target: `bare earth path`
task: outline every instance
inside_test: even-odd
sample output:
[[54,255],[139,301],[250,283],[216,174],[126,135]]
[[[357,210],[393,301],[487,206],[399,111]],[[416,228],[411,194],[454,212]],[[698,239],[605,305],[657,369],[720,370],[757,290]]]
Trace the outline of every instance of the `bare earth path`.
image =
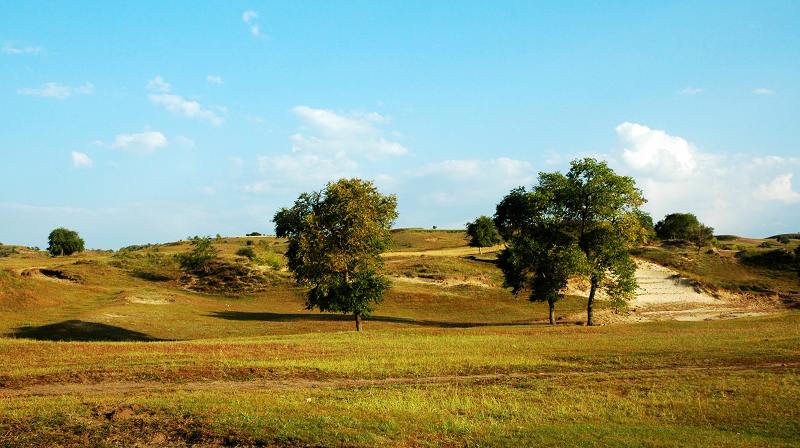
[[321,388],[350,388],[407,385],[423,385],[481,383],[491,383],[517,379],[535,378],[599,376],[604,375],[654,375],[666,373],[687,372],[789,370],[800,368],[800,361],[796,362],[702,366],[676,366],[639,369],[623,369],[587,371],[535,372],[432,376],[424,377],[392,377],[377,379],[346,379],[314,380],[299,378],[290,378],[277,380],[229,381],[214,380],[179,383],[168,383],[156,381],[128,382],[123,381],[91,383],[60,383],[38,384],[16,388],[0,388],[0,397],[4,398],[25,396],[92,395],[127,394],[141,392],[206,391],[215,390],[235,390],[239,391],[316,389]]

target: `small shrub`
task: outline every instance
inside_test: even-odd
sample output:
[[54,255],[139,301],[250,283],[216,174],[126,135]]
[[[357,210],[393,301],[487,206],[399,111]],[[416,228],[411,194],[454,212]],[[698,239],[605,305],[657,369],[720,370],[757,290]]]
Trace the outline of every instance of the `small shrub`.
[[255,260],[259,264],[265,265],[277,270],[282,268],[284,264],[284,260],[283,256],[277,253],[270,251],[264,253]]
[[787,235],[780,235],[776,237],[776,241],[779,243],[784,244],[789,244],[791,240],[791,238]]
[[218,250],[213,247],[211,237],[196,237],[191,240],[193,248],[191,251],[176,256],[180,266],[183,270],[196,273],[206,272],[208,263],[218,256]]
[[119,249],[119,252],[129,252],[142,250],[148,248],[152,246],[151,244],[146,244],[142,245],[132,245],[124,247]]
[[253,248],[251,247],[242,247],[237,250],[236,255],[240,256],[253,260],[256,258],[256,254]]
[[15,246],[4,246],[0,245],[0,257],[7,257],[13,254],[14,254],[18,253]]
[[794,257],[793,252],[780,248],[767,251],[740,251],[737,255],[741,260],[745,264],[775,269],[785,270],[792,269],[794,265]]
[[254,241],[252,240],[247,240],[246,243],[247,246],[252,246],[254,245]]

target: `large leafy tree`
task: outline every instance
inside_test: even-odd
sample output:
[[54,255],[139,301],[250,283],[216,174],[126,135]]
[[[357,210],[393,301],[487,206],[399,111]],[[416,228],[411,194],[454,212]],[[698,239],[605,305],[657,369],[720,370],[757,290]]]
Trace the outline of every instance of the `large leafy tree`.
[[494,246],[502,241],[501,237],[491,218],[484,216],[479,216],[475,221],[467,223],[466,228],[466,232],[470,240],[470,246],[479,248],[479,253],[482,253],[482,248]]
[[392,244],[390,229],[397,216],[395,195],[382,195],[371,182],[353,178],[329,183],[323,191],[301,194],[291,208],[283,208],[274,215],[277,236],[289,238],[289,246],[287,251],[288,265],[298,283],[309,288],[306,305],[308,309],[346,313],[354,315],[357,331],[362,331],[362,318],[370,315],[373,305],[380,302],[390,283],[379,273],[383,263],[380,255]]
[[48,251],[53,256],[59,256],[70,255],[77,252],[82,252],[84,249],[84,240],[79,236],[78,232],[61,227],[52,230],[48,238],[49,244]]
[[580,250],[568,230],[565,211],[561,202],[554,200],[553,190],[548,190],[543,187],[540,178],[540,185],[529,192],[522,187],[511,191],[497,207],[495,222],[506,243],[506,248],[501,251],[498,257],[498,264],[504,274],[504,285],[511,288],[516,295],[525,290],[529,291],[529,300],[547,302],[549,306],[549,320],[551,325],[555,325],[555,303],[563,297],[563,291],[570,277],[580,270],[582,259]]
[[640,207],[646,202],[632,177],[618,175],[605,163],[588,157],[571,162],[571,168],[562,181],[565,185],[564,198],[577,243],[586,258],[586,272],[590,281],[590,289],[587,307],[587,325],[593,325],[593,302],[598,289],[603,288],[611,299],[622,303],[632,297],[637,287],[635,276],[635,264],[628,251],[639,241],[642,225]]
[[531,290],[544,298],[558,296],[571,275],[585,274],[591,282],[587,308],[587,325],[593,325],[593,304],[598,289],[604,289],[609,297],[618,302],[624,302],[632,296],[636,289],[635,264],[629,254],[630,247],[642,241],[647,222],[639,208],[645,201],[632,178],[618,175],[603,162],[588,158],[572,161],[569,173],[541,173],[536,186],[529,192],[522,189],[515,190],[498,205],[495,222],[509,246],[500,257],[501,266],[506,274],[506,282],[513,287],[519,272],[527,273]]

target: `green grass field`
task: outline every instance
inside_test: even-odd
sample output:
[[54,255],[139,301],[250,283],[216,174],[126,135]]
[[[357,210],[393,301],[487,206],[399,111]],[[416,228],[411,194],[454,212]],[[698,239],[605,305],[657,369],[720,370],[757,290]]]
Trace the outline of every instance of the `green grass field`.
[[[350,317],[304,310],[303,293],[280,268],[265,268],[265,287],[248,294],[208,294],[189,291],[170,257],[189,248],[185,242],[115,253],[89,252],[74,257],[52,258],[23,249],[0,259],[0,347],[0,446],[601,446],[798,446],[800,439],[800,314],[790,308],[760,317],[698,322],[669,321],[587,327],[580,325],[585,299],[572,296],[557,304],[559,326],[545,326],[546,308],[505,291],[491,253],[477,256],[464,247],[463,233],[412,230],[395,232],[397,252],[386,257],[386,272],[393,280],[393,288],[359,335]],[[728,270],[712,268],[712,254],[683,254],[680,249],[653,247],[641,255],[668,264],[680,259],[680,269],[722,289]],[[233,254],[250,240],[261,258],[279,261],[286,244],[273,238],[223,238],[215,242],[225,260],[244,263]],[[769,269],[749,266],[731,257],[739,281],[761,282],[783,294],[793,294],[791,278]]]

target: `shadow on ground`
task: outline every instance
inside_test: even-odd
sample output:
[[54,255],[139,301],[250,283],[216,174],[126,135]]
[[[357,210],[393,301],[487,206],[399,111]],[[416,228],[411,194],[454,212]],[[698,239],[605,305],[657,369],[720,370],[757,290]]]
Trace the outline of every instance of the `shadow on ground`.
[[14,329],[12,333],[6,335],[10,337],[30,339],[45,341],[116,341],[147,342],[160,340],[143,333],[130,330],[124,328],[100,323],[86,322],[79,320],[70,320],[57,323],[39,326],[25,326]]
[[[353,316],[349,315],[339,314],[297,313],[244,312],[233,311],[217,311],[207,316],[229,320],[248,321],[286,322],[301,321],[353,322]],[[529,321],[499,322],[454,322],[422,320],[407,318],[384,316],[371,316],[364,321],[396,323],[429,327],[450,328],[465,328],[499,326],[540,325],[540,323],[533,323]]]

